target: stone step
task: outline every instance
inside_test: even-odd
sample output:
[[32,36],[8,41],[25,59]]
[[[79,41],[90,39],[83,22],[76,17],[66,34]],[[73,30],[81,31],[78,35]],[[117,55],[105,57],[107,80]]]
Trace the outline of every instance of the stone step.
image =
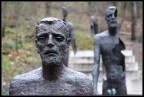
[[[92,71],[92,68],[93,64],[91,63],[83,63],[79,62],[81,63],[72,63],[74,64],[69,63],[68,67],[74,70],[79,71]],[[126,71],[138,71],[138,63],[137,62],[133,63],[129,63],[131,62],[127,63],[126,64]],[[102,64],[100,64],[100,71],[102,71]]]
[[[78,52],[74,55],[73,51],[70,51],[69,55],[71,56],[69,57],[94,57],[94,53],[93,50],[82,50],[84,51],[78,50],[80,51],[76,51]],[[129,56],[133,56],[133,54],[132,50],[124,50],[122,51],[121,51],[126,57]]]
[[[94,62],[94,58],[79,58],[75,57],[77,58],[69,58],[69,64],[77,64],[75,63],[80,64],[93,64]],[[125,63],[131,62],[129,63],[135,62],[135,56],[130,56],[132,57],[126,57],[125,59]],[[102,63],[102,59],[100,59],[100,65]]]
[[[70,51],[69,60],[69,62],[73,62],[71,63],[76,62],[74,63],[81,62],[83,63],[84,61],[86,63],[90,61],[92,64],[94,60],[93,51],[78,51],[76,55],[74,55],[72,51]],[[135,56],[133,56],[133,54],[131,50],[124,50],[126,51],[122,51],[125,55],[125,62],[135,62]],[[102,59],[100,59],[100,64],[102,61]]]

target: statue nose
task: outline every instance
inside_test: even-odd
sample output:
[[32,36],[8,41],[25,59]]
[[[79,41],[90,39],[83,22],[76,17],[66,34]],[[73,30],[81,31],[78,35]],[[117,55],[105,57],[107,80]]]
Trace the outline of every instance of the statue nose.
[[50,48],[54,46],[53,40],[52,39],[52,35],[50,33],[48,41],[47,46],[50,47]]
[[114,19],[115,18],[114,13],[111,18]]

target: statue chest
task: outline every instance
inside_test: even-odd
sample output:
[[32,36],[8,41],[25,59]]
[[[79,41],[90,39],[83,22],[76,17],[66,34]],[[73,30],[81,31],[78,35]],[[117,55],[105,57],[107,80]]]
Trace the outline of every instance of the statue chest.
[[116,38],[110,37],[104,37],[101,41],[101,45],[100,43],[101,47],[101,51],[102,53],[111,54],[112,52],[112,50],[116,45],[117,44],[119,43],[117,36]]
[[22,89],[21,94],[24,95],[76,95],[76,89],[74,85],[70,83],[62,83],[64,82],[60,83],[62,82],[58,83],[59,82],[53,83],[40,82],[38,83],[33,83],[25,85],[26,86]]

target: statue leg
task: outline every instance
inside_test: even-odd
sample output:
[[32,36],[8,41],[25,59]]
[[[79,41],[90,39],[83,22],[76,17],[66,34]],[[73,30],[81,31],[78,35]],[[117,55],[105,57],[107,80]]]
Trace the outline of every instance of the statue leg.
[[107,91],[108,87],[108,82],[105,80],[103,80],[103,83],[102,88],[103,86],[102,91],[102,95],[108,95]]
[[127,95],[127,91],[126,86],[125,75],[123,79],[122,77],[121,83],[120,81],[119,84],[117,88],[118,94],[119,95]]

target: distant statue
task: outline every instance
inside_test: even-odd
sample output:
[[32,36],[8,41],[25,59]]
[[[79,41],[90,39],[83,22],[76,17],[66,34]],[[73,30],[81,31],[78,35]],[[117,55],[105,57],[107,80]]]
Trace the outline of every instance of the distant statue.
[[98,95],[97,88],[99,74],[100,60],[100,55],[102,55],[103,69],[103,75],[104,73],[103,80],[103,89],[102,94],[105,95],[127,95],[126,83],[125,76],[125,58],[123,54],[120,51],[125,49],[125,45],[124,44],[120,38],[118,34],[118,30],[117,15],[117,9],[115,6],[111,6],[107,8],[106,13],[105,19],[107,22],[108,28],[109,29],[101,33],[95,35],[94,40],[94,62],[92,76],[93,74],[93,89],[94,95]]
[[[63,21],[64,21],[68,24],[70,31],[71,36],[70,34],[71,39],[71,43],[74,54],[76,54],[77,50],[77,47],[75,39],[74,31],[73,24],[71,22],[67,22],[66,19],[66,18],[68,14],[67,8],[63,6],[62,8],[63,14]],[[65,53],[64,60],[63,61],[65,66],[68,66],[69,52],[68,50],[68,53]]]
[[96,16],[91,16],[90,19],[90,25],[91,33],[94,35],[98,33],[98,23],[96,18],[94,17]]
[[50,18],[45,18],[41,20],[38,23],[35,32],[35,42],[37,49],[37,51],[40,55],[42,63],[42,67],[39,68],[31,71],[30,72],[18,75],[13,79],[10,85],[9,95],[85,95],[92,95],[92,83],[85,74],[72,70],[68,68],[64,65],[62,61],[64,57],[64,54],[68,52],[69,47],[70,43],[70,34],[68,25],[63,21],[60,19],[49,17]]

